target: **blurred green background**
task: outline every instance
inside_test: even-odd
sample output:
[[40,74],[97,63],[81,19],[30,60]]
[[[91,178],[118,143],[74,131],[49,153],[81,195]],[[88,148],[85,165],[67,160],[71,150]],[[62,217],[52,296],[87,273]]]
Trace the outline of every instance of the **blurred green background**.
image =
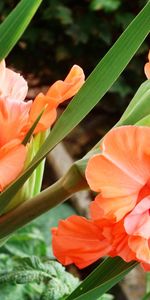
[[[31,73],[40,79],[40,85],[46,85],[59,78],[64,78],[72,64],[79,64],[84,70],[87,77],[99,61],[128,25],[146,3],[146,0],[80,0],[73,1],[65,0],[44,0],[40,8],[33,19],[30,25],[15,48],[7,60],[9,64],[13,64],[26,75]],[[122,75],[110,91],[112,97],[117,99],[115,104],[121,112],[122,112],[136,90],[145,78],[143,71],[143,66],[146,60],[148,49],[148,40],[146,40],[136,55]],[[11,0],[0,1],[0,20],[2,21],[19,1]]]

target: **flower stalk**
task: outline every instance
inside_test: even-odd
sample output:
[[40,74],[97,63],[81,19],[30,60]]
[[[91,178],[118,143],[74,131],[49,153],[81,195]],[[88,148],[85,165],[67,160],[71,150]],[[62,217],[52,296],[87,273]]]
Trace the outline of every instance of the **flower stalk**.
[[0,217],[0,239],[4,238],[11,234],[18,229],[29,223],[37,217],[51,209],[57,205],[63,202],[70,197],[75,193],[82,190],[88,189],[88,185],[85,179],[79,172],[76,166],[74,164],[65,175],[59,180],[51,186],[43,191],[39,194],[31,199],[23,203],[13,210],[5,214]]

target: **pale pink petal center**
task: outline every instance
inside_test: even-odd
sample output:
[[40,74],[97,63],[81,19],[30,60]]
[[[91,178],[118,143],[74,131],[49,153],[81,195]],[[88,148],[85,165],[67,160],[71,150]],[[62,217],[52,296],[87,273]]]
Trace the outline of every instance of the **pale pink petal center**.
[[28,90],[28,86],[26,81],[20,74],[13,71],[8,68],[6,68],[4,59],[0,64],[0,97],[7,97],[11,102],[11,99],[14,99],[18,101],[23,101],[26,97]]
[[150,237],[150,213],[149,215],[150,207],[150,196],[146,198],[145,198],[135,206],[135,207],[129,215],[125,218],[124,223],[125,229],[126,231],[129,235],[140,236],[146,239],[149,239]]

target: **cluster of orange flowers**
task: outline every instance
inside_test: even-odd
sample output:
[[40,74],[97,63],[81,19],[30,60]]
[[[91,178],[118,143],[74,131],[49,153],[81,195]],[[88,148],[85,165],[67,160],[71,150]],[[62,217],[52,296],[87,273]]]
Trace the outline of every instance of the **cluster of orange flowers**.
[[[140,262],[143,268],[150,271],[150,137],[150,128],[138,126],[125,126],[113,129],[104,137],[101,147],[101,154],[94,155],[88,162],[85,175],[90,188],[98,194],[90,206],[90,211],[91,217],[88,221],[85,217],[73,216],[64,221],[60,221],[58,228],[52,228],[53,240],[53,249],[55,255],[61,263],[66,264],[74,263],[80,268],[85,267],[103,256],[120,256],[127,262],[134,260]],[[24,102],[28,88],[26,81],[18,74],[6,68],[4,60],[0,64],[0,124],[1,128],[0,137],[0,192],[17,177],[23,169],[27,153],[27,147],[22,144],[23,139],[42,111],[45,108],[44,112],[34,131],[34,135],[51,127],[56,118],[57,114],[56,110],[59,104],[75,95],[84,83],[84,74],[82,69],[78,65],[73,66],[68,75],[64,81],[56,81],[49,89],[45,95],[41,93],[36,97],[34,101]],[[145,73],[148,79],[150,79],[150,53],[149,51],[148,60],[145,66]]]
[[23,140],[27,133],[38,117],[43,109],[46,108],[38,124],[35,129],[34,135],[51,127],[55,120],[58,112],[56,110],[59,104],[68,99],[76,94],[84,82],[84,74],[82,69],[76,65],[73,66],[64,81],[56,81],[49,89],[45,95],[41,93],[36,97],[34,101],[25,102],[24,100],[27,94],[28,88],[27,84],[23,77],[19,74],[5,67],[5,61],[0,62],[0,129],[1,127],[0,136],[0,192],[17,177],[23,169],[27,153],[27,148],[22,143]]
[[[80,268],[85,267],[103,256],[119,256],[127,262],[134,260],[140,262],[142,266],[146,271],[150,271],[150,127],[122,126],[111,130],[104,138],[101,147],[101,153],[93,156],[88,162],[85,175],[90,188],[98,194],[90,206],[90,213],[91,217],[88,221],[86,218],[78,216],[70,216],[67,220],[59,222],[58,228],[53,228],[52,232],[53,236],[53,248],[54,254],[63,265],[74,263]],[[150,79],[150,51],[149,54],[149,61],[145,66],[145,73],[148,79]]]

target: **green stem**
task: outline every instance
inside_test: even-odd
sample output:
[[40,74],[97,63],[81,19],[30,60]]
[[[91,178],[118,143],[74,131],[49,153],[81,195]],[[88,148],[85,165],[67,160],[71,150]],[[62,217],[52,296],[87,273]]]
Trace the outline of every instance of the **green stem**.
[[150,272],[147,272],[146,275],[146,292],[147,294],[150,293]]
[[37,217],[46,212],[67,199],[71,197],[74,193],[86,189],[88,189],[88,185],[86,181],[80,174],[77,168],[73,165],[65,175],[59,180],[51,186],[43,191],[39,194],[31,199],[23,203],[13,210],[5,214],[0,217],[0,238],[3,238],[11,234],[18,229],[30,222]]

